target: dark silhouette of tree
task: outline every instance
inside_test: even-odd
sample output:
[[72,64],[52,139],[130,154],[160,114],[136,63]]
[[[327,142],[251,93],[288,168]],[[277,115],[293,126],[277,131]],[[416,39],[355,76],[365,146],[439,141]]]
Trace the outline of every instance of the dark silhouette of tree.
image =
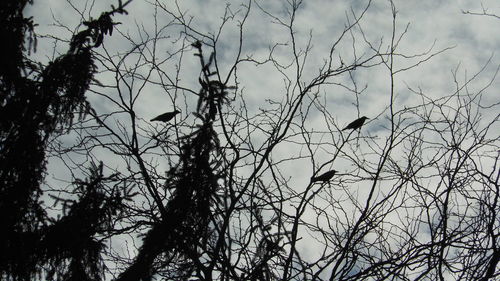
[[[498,103],[490,101],[496,73],[480,88],[472,87],[492,64],[491,60],[471,78],[458,80],[458,67],[453,73],[455,89],[438,96],[407,84],[408,101],[398,98],[398,75],[428,62],[448,48],[407,55],[401,47],[409,29],[399,29],[395,4],[389,1],[393,34],[371,41],[363,29],[371,1],[346,13],[346,23],[332,41],[321,38],[328,50],[325,54],[313,48],[313,31],[305,41],[298,26],[302,1],[286,1],[285,13],[276,13],[259,1],[250,1],[237,7],[226,5],[218,31],[198,24],[179,3],[153,2],[152,30],[139,25],[135,32],[118,30],[112,16],[124,13],[127,2],[81,24],[82,29],[69,40],[69,51],[44,66],[30,61],[27,55],[36,42],[33,20],[23,18],[22,11],[27,2],[9,1],[2,5],[1,38],[14,38],[6,44],[11,59],[1,71],[0,218],[8,238],[0,242],[0,272],[5,280],[386,280],[486,280],[499,276],[499,168]],[[264,56],[255,56],[246,49],[248,22],[258,12],[285,31]],[[355,72],[373,69],[386,74],[387,92],[384,109],[368,103],[370,86],[362,88]],[[257,72],[264,68],[282,92],[248,98],[246,88],[253,85],[251,67]],[[69,183],[45,182],[47,163],[57,160],[67,166]],[[370,115],[373,121],[337,119],[338,95],[350,95],[352,116]],[[161,92],[155,111],[169,108],[177,110],[152,118],[166,123],[150,122],[152,111],[143,107]],[[346,129],[364,128],[346,138],[340,130],[350,121]],[[105,37],[114,33],[110,39],[125,43],[110,47]],[[319,66],[308,58],[322,55]],[[227,28],[232,28],[230,41],[224,41]],[[193,75],[192,58],[200,75]],[[96,105],[87,101],[98,96]]]
[[[199,79],[202,86],[199,97],[198,110],[195,114],[200,122],[195,131],[181,139],[181,152],[178,165],[169,170],[166,185],[173,189],[173,193],[161,214],[161,220],[157,223],[153,224],[151,229],[145,236],[141,247],[137,256],[132,264],[117,280],[151,280],[152,276],[160,271],[167,271],[166,276],[170,279],[181,280],[189,278],[193,273],[202,275],[210,269],[200,261],[202,254],[197,250],[206,247],[207,241],[211,238],[210,217],[212,203],[219,201],[216,192],[218,187],[217,180],[224,177],[218,169],[221,164],[220,156],[214,159],[213,155],[220,155],[221,150],[217,134],[212,126],[216,116],[213,108],[220,108],[225,100],[217,97],[226,95],[224,86],[218,87],[210,87],[211,83],[209,76],[205,75]],[[161,254],[165,254],[168,258],[168,264],[154,265],[154,260]],[[202,47],[197,46],[205,74],[209,72],[212,63],[205,64],[202,55]],[[168,272],[171,263],[176,266],[183,265],[172,272]]]
[[56,221],[49,218],[40,203],[41,185],[45,175],[47,143],[52,134],[69,130],[77,111],[78,119],[88,114],[90,107],[85,98],[85,94],[96,70],[90,49],[101,45],[104,35],[113,30],[112,14],[125,12],[121,3],[118,8],[102,14],[100,18],[85,23],[86,29],[76,34],[71,40],[69,51],[44,67],[29,61],[25,55],[37,45],[32,18],[23,18],[23,10],[29,1],[3,1],[0,5],[0,38],[4,40],[2,54],[5,64],[0,71],[0,183],[0,221],[4,235],[0,245],[0,273],[3,280],[29,280],[41,278],[55,278],[59,280],[100,280],[104,274],[100,252],[105,245],[95,239],[95,235],[110,230],[106,225],[114,214],[120,210],[121,202],[127,195],[114,188],[103,188],[106,179],[102,174],[102,166],[90,168],[91,177],[86,181],[75,181],[75,192],[78,200],[65,202],[63,209],[66,215]]

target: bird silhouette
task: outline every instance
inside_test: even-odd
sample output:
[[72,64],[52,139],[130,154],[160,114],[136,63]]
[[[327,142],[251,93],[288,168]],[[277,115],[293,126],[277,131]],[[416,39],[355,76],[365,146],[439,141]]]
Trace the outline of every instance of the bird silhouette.
[[151,121],[156,121],[167,122],[174,118],[175,115],[181,112],[177,110],[172,111],[174,112],[170,112],[164,113],[150,120]]
[[342,131],[346,130],[351,129],[355,130],[361,127],[364,123],[366,119],[370,119],[368,117],[364,116],[355,120],[349,124],[344,128],[343,127]]
[[331,170],[329,171],[324,173],[316,177],[311,177],[311,181],[312,183],[319,182],[324,182],[328,181],[334,176],[337,171],[335,170]]

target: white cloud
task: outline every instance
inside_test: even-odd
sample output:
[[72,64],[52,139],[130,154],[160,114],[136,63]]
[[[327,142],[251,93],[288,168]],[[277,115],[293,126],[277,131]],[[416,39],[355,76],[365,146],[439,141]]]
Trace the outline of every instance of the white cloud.
[[[408,30],[398,47],[397,53],[409,55],[420,54],[428,50],[435,43],[432,53],[448,47],[455,46],[408,71],[397,74],[395,84],[396,110],[421,102],[407,88],[420,89],[427,95],[438,98],[456,91],[451,72],[460,64],[459,78],[478,72],[493,54],[490,64],[469,89],[474,90],[486,85],[497,69],[499,62],[500,38],[498,34],[499,21],[492,18],[462,14],[461,10],[481,10],[476,1],[427,1],[396,1],[397,16],[396,37],[400,36],[409,22]],[[357,68],[350,77],[347,73],[326,80],[332,84],[311,89],[317,92],[330,114],[328,119],[313,106],[305,124],[307,129],[324,132],[313,135],[313,140],[324,141],[315,152],[316,167],[332,159],[337,151],[340,134],[327,128],[334,128],[332,122],[341,127],[358,117],[356,103],[359,102],[359,114],[373,118],[362,135],[377,137],[381,144],[390,133],[382,127],[387,125],[387,108],[390,103],[390,73],[385,65],[377,65],[369,68]],[[294,34],[298,52],[305,50],[311,33],[311,46],[300,83],[309,83],[328,59],[330,48],[348,23],[354,21],[352,12],[359,16],[368,1],[315,1],[304,1],[296,17]],[[276,47],[274,57],[283,66],[292,63],[291,33],[276,20],[289,21],[289,9],[282,1],[257,1],[263,8],[278,18],[273,18],[263,13],[252,1],[252,8],[244,28],[243,57],[252,56],[255,60],[264,61],[275,43],[285,44]],[[239,22],[243,19],[245,1],[236,3],[232,0],[229,7],[224,1],[179,1],[181,11],[186,11],[186,20],[193,16],[192,27],[208,36],[217,34],[225,12],[236,14],[224,27],[217,42],[217,57],[222,75],[228,72],[238,51]],[[247,61],[238,68],[238,77],[249,111],[256,114],[260,108],[273,108],[264,100],[285,101],[287,90],[284,76],[270,62],[260,66]],[[147,120],[175,105],[183,110],[182,117],[186,116],[195,110],[196,96],[186,92],[167,91],[158,85],[147,85],[143,90],[136,106],[138,116],[145,119],[139,125],[150,130]],[[380,44],[381,52],[387,51],[391,43],[392,18],[389,1],[373,1],[371,6],[359,23],[368,42],[376,47]],[[128,31],[134,39],[152,37],[156,18],[160,27],[171,21],[171,17],[159,10],[155,19],[153,5],[135,0],[129,10],[130,16],[119,16],[120,29],[125,35]],[[78,14],[59,0],[28,9],[39,24],[38,31],[47,34],[54,32],[61,37],[68,37],[70,33],[62,28],[51,26],[50,10],[73,30],[79,20]],[[178,77],[182,86],[196,89],[199,72],[198,58],[193,56],[194,50],[188,48],[185,53],[172,55],[162,67],[169,77],[175,77],[176,67],[182,66]],[[356,58],[366,58],[374,54],[364,40],[357,25],[337,47],[333,56],[334,68],[340,64],[339,55],[346,64],[354,61],[353,45],[356,51]],[[284,179],[290,179],[289,186],[300,192],[305,188],[313,170],[310,158],[280,164]],[[343,199],[357,201],[343,206],[351,216],[359,213],[353,204],[362,203],[370,191],[367,181],[350,185],[341,176],[336,183],[349,188],[335,190]],[[171,25],[161,32],[168,37],[157,44],[147,43],[149,53],[155,46],[158,57],[165,59],[182,44],[184,34],[179,26]],[[273,155],[275,161],[293,156],[309,155],[300,142],[304,141],[297,130],[297,135],[277,148]],[[375,163],[377,148],[367,147],[364,141],[344,147],[346,153],[353,155],[366,153],[360,160]],[[111,51],[126,51],[133,45],[116,33],[105,40],[105,46]],[[341,156],[332,164],[322,169],[336,168],[347,179],[349,173],[358,170],[350,160]],[[491,103],[498,100],[499,79],[485,93],[484,100]],[[397,55],[394,64],[396,70],[416,63],[424,57],[406,59]],[[99,97],[91,96],[94,107],[100,111],[109,111],[112,105],[99,101]],[[100,11],[108,7],[108,3],[92,9],[88,7],[83,15],[97,17]],[[36,57],[51,56],[51,47],[49,39],[38,52]],[[296,69],[294,64],[279,70],[293,78]],[[252,137],[260,144],[264,141],[265,134],[256,132]],[[314,252],[309,240],[304,240],[306,251]],[[206,43],[212,43],[198,34],[187,32]],[[145,75],[150,71],[147,64],[139,73]],[[173,1],[162,1],[167,7],[174,7]],[[496,2],[484,2],[484,6],[496,7]],[[288,98],[298,95],[297,91],[290,90]],[[108,92],[113,99],[118,100],[117,93]],[[306,218],[314,222],[314,214],[310,213]],[[159,73],[154,73],[154,80],[160,82]],[[365,172],[360,172],[359,177],[369,177]],[[136,85],[132,90],[133,95],[140,88]],[[384,190],[385,186],[375,186],[376,190]],[[111,78],[102,76],[109,83],[113,82]],[[130,58],[127,63],[131,65],[135,62]],[[305,102],[310,102],[312,92]]]

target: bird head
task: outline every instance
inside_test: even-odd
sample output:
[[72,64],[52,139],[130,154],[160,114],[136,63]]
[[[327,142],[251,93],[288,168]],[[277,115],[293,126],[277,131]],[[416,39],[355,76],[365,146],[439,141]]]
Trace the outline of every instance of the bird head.
[[366,120],[367,119],[371,119],[365,116],[363,116],[361,118]]
[[176,109],[172,112],[175,114],[181,113],[182,112]]

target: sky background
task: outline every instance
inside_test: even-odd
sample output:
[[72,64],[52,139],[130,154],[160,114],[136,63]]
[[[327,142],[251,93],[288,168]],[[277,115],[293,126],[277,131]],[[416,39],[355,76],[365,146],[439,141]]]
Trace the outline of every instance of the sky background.
[[[482,76],[486,82],[499,65],[500,38],[498,34],[500,20],[492,17],[465,15],[463,11],[481,12],[483,6],[488,12],[500,14],[498,1],[428,1],[394,1],[397,12],[396,33],[400,34],[408,26],[408,30],[397,49],[404,55],[416,55],[427,51],[433,46],[432,52],[451,48],[416,68],[398,75],[396,85],[397,93],[403,100],[409,97],[407,87],[420,88],[429,95],[440,97],[454,88],[452,71],[459,67],[458,77],[471,76],[482,68],[491,57],[491,63]],[[308,55],[303,82],[315,76],[327,56],[331,45],[338,37],[347,23],[346,14],[352,19],[352,12],[359,14],[368,2],[364,1],[333,1],[308,0],[302,1],[294,24],[296,39],[299,48],[304,48],[311,33],[311,50]],[[242,19],[241,5],[247,1],[179,1],[178,6],[186,14],[186,18],[192,17],[192,26],[204,34],[216,34],[227,4],[232,12],[240,11],[233,21],[228,21],[219,37],[217,55],[223,73],[234,59],[237,52],[238,20]],[[97,18],[102,11],[109,8],[113,1],[99,1],[93,2],[52,0],[48,1],[35,1],[35,5],[26,7],[28,14],[34,16],[38,33],[67,39],[76,30],[81,30],[80,19]],[[271,46],[277,43],[290,43],[290,35],[284,27],[275,23],[258,8],[256,3],[283,20],[287,20],[287,1],[258,1],[253,4],[244,29],[243,57],[249,55],[257,59],[266,59]],[[266,65],[257,67],[247,64],[241,67],[239,78],[247,101],[251,107],[258,107],[265,98],[278,98],[283,95],[282,77],[273,68]],[[388,74],[381,66],[370,69],[355,71],[354,77],[360,88],[367,87],[360,102],[361,115],[376,116],[383,110],[388,90]],[[390,42],[392,19],[389,1],[373,1],[360,23],[366,37],[372,43],[381,43],[381,50],[386,49]],[[172,19],[159,10],[155,23],[153,6],[148,1],[134,0],[127,8],[130,14],[126,16],[118,15],[114,20],[122,23],[118,28],[134,37],[138,36],[137,25],[152,34],[155,24],[163,26]],[[354,95],[343,89],[324,89],[324,93],[340,124],[345,124],[353,118],[350,114]],[[53,57],[53,39],[40,37],[36,57],[42,60]],[[128,50],[131,45],[117,34],[104,40],[107,50]],[[197,57],[189,57],[184,60],[185,77],[198,77]],[[336,51],[348,63],[352,57],[352,41],[346,38]],[[146,110],[162,100],[162,94],[151,89],[141,105]],[[166,32],[172,39],[159,44],[158,50],[168,51],[174,38],[181,36],[170,28]],[[276,59],[285,63],[291,61],[288,48],[278,48]],[[369,52],[357,33],[356,38],[357,55],[361,57]],[[396,58],[395,67],[401,67],[419,60]],[[57,52],[67,51],[67,45],[58,41]],[[167,7],[175,7],[174,1],[159,1]],[[64,27],[54,25],[54,18]],[[172,69],[171,65],[166,65],[164,69]],[[192,83],[185,78],[185,84]]]
[[[463,11],[482,13],[483,6],[489,13],[500,14],[499,1],[445,1],[426,0],[422,1],[393,1],[397,11],[396,24],[397,38],[407,29],[398,46],[397,53],[407,57],[395,57],[395,69],[404,68],[430,56],[412,57],[423,53],[438,54],[414,68],[397,74],[395,78],[396,110],[421,102],[409,89],[420,90],[428,96],[437,98],[453,93],[456,89],[453,74],[456,70],[457,82],[462,83],[484,68],[482,72],[468,87],[472,92],[485,86],[491,81],[499,67],[500,35],[500,20],[494,17],[467,15]],[[290,31],[277,21],[288,22],[290,9],[287,1],[191,1],[158,1],[172,11],[181,10],[192,28],[203,34],[212,35],[218,34],[217,58],[221,74],[226,76],[238,52],[239,23],[243,20],[246,5],[251,2],[251,10],[244,24],[242,55],[262,62],[268,58],[270,48],[276,46],[272,57],[283,65],[291,64]],[[351,75],[341,75],[330,80],[333,84],[314,89],[334,120],[326,120],[322,113],[313,109],[305,122],[309,129],[326,133],[315,136],[326,143],[338,137],[327,130],[332,123],[341,128],[359,116],[371,117],[365,129],[367,134],[383,139],[387,134],[387,107],[390,101],[390,76],[386,66],[379,65],[371,68],[358,68]],[[320,69],[328,58],[329,50],[348,24],[366,8],[368,1],[338,1],[304,0],[295,16],[294,34],[298,50],[305,50],[310,39],[310,46],[301,81],[306,84],[319,73]],[[39,35],[37,52],[32,57],[45,63],[68,50],[67,41],[55,41],[54,38],[68,39],[73,33],[82,29],[80,21],[98,17],[102,11],[108,10],[113,1],[35,1],[34,6],[27,6],[26,11],[38,25],[35,29]],[[156,56],[166,58],[183,43],[188,46],[195,39],[184,36],[179,25],[172,25],[172,16],[154,7],[154,1],[135,0],[126,8],[130,15],[116,15],[113,20],[121,23],[112,37],[106,37],[103,46],[98,52],[113,54],[128,52],[134,45],[124,35],[138,42],[157,33],[165,37],[156,43]],[[374,55],[362,37],[383,51],[389,48],[392,30],[392,15],[390,1],[374,0],[364,14],[358,28],[346,34],[334,52],[334,66],[340,64],[339,56],[347,65],[353,61],[353,47],[359,60]],[[283,101],[285,90],[284,76],[271,64],[242,63],[238,68],[239,91],[245,100],[249,114],[258,113],[260,109],[273,108],[266,100]],[[168,95],[160,86],[148,84],[141,90],[136,84],[133,89],[134,95],[140,91],[135,107],[136,115],[141,119],[139,124],[148,129],[162,130],[157,124],[150,124],[149,119],[176,106],[182,111],[181,118],[192,118],[189,114],[195,110],[196,98],[191,94]],[[174,78],[176,69],[180,67],[180,85],[198,90],[199,62],[189,49],[181,59],[174,55],[160,67]],[[293,179],[300,186],[306,185],[314,169],[307,159],[303,164],[291,163],[285,167],[285,176]],[[113,104],[90,91],[87,98],[99,113],[116,111]],[[499,102],[500,80],[495,79],[483,98],[486,105]],[[284,145],[278,147],[273,156],[278,159],[301,154],[297,147]],[[49,163],[49,178],[64,178],[68,173],[57,160]],[[99,158],[105,159],[110,168],[117,168],[123,164],[120,159],[115,159],[110,151],[100,151]],[[316,154],[317,165],[329,160],[333,151]],[[106,73],[96,76],[104,84],[113,80],[114,75]],[[233,19],[227,21],[219,34],[224,13],[234,15]],[[253,135],[255,143],[262,143],[266,133]],[[75,142],[75,134],[62,137],[63,142]],[[117,101],[116,90],[110,88],[107,93]],[[295,71],[293,67],[283,72],[292,77]],[[127,63],[132,66],[137,56],[132,55]],[[79,163],[85,165],[88,159],[80,155]],[[145,75],[149,70],[147,66],[138,71]],[[148,44],[146,55],[152,50],[152,44]],[[197,39],[210,43],[199,35]],[[348,166],[342,172],[349,173]],[[115,119],[125,118],[118,114]],[[270,17],[264,10],[276,17]],[[494,111],[486,114],[498,114]],[[206,55],[210,48],[205,48]]]
[[[499,1],[478,1],[474,0],[452,1],[423,0],[419,1],[394,1],[397,12],[396,25],[397,37],[407,28],[396,52],[406,56],[396,58],[395,69],[401,69],[417,63],[431,54],[439,53],[416,67],[396,75],[395,92],[397,97],[396,108],[404,108],[421,102],[409,89],[420,90],[428,96],[437,98],[452,94],[456,89],[453,72],[460,84],[484,69],[468,86],[472,93],[492,82],[500,64],[500,19],[486,16],[466,15],[463,11],[482,13],[483,6],[490,13],[500,15]],[[315,137],[324,141],[338,136],[326,133],[328,121],[341,128],[358,117],[365,115],[371,118],[366,128],[365,134],[382,139],[389,133],[383,128],[388,125],[386,109],[390,101],[390,76],[386,67],[380,65],[369,68],[359,68],[350,75],[338,76],[331,80],[332,85],[325,85],[315,90],[334,119],[327,121],[319,111],[313,109],[306,122],[308,128],[326,132]],[[310,39],[310,47],[301,82],[307,83],[318,74],[328,55],[331,47],[355,15],[359,16],[369,1],[341,1],[303,0],[296,16],[294,33],[298,48],[304,50]],[[36,29],[40,35],[38,49],[33,57],[45,62],[66,51],[67,43],[55,42],[51,37],[68,38],[83,27],[78,25],[81,19],[96,18],[115,1],[37,1],[25,11],[39,24]],[[289,19],[287,1],[255,1],[244,25],[242,56],[262,61],[268,57],[270,48],[276,45],[274,58],[283,65],[291,63],[290,32],[276,21]],[[205,34],[218,34],[224,12],[232,11],[236,16],[225,24],[217,42],[217,59],[223,76],[228,72],[238,51],[238,23],[243,19],[246,1],[193,1],[178,1],[178,7],[191,22],[193,29]],[[340,64],[339,56],[347,65],[354,60],[353,47],[359,60],[374,54],[362,38],[386,51],[390,43],[392,30],[391,2],[374,0],[359,22],[363,34],[357,29],[347,35],[335,50],[334,63]],[[133,45],[121,35],[125,33],[138,40],[154,33],[155,27],[165,27],[173,18],[152,6],[148,1],[134,0],[127,8],[129,15],[118,15],[112,19],[122,23],[112,37],[105,38],[104,49],[109,52],[127,52]],[[270,64],[259,65],[244,63],[238,68],[239,90],[245,99],[249,113],[258,113],[261,108],[272,107],[265,100],[283,100],[285,89],[284,77]],[[157,130],[158,126],[147,122],[151,118],[176,106],[181,109],[183,119],[196,107],[195,97],[188,94],[174,98],[156,85],[147,85],[139,95],[135,113],[141,118],[142,126]],[[167,37],[156,44],[158,55],[165,57],[179,47],[185,37],[179,26],[171,25],[158,32]],[[182,59],[180,85],[193,88],[198,88],[199,63],[191,50]],[[306,159],[301,165],[296,162],[282,165],[285,177],[291,177],[297,186],[306,186],[314,169]],[[485,104],[499,103],[500,99],[500,79],[495,79],[482,97]],[[113,111],[113,105],[90,93],[88,97],[98,112]],[[278,159],[301,154],[295,146],[283,145],[272,155]],[[50,162],[49,175],[54,178],[63,178],[65,173],[58,162]],[[179,62],[178,58],[166,62],[162,68],[173,75]],[[317,165],[327,161],[332,154],[317,154]],[[333,168],[346,174],[350,169],[337,162]],[[176,9],[174,1],[158,1],[171,9]],[[104,83],[113,76],[99,75],[99,80]],[[112,159],[112,155],[102,152],[101,158]],[[255,142],[263,141],[263,135],[256,134]],[[485,114],[496,116],[497,112],[485,110]],[[292,76],[294,70],[290,68],[284,72]],[[71,142],[74,136],[68,135],[66,141]],[[411,57],[423,53],[429,54],[422,57]],[[261,10],[274,14],[274,19]],[[189,37],[186,46],[195,40]]]
[[[494,17],[467,15],[463,11],[482,12],[483,8],[494,14],[500,14],[499,1],[445,1],[425,0],[421,1],[394,1],[397,12],[396,25],[397,36],[407,29],[398,46],[397,53],[407,55],[395,59],[395,69],[403,68],[429,57],[410,57],[427,52],[440,53],[412,69],[397,74],[395,82],[396,108],[402,108],[421,102],[408,89],[419,90],[431,97],[440,97],[451,94],[456,89],[453,74],[456,70],[457,82],[462,83],[484,68],[482,72],[468,87],[472,92],[489,84],[499,67],[500,35],[500,20]],[[390,76],[386,67],[381,65],[369,68],[359,68],[350,75],[341,75],[328,81],[344,86],[325,85],[315,90],[332,116],[335,126],[342,127],[359,116],[365,115],[371,118],[366,129],[371,135],[383,137],[390,95]],[[301,81],[306,84],[317,75],[328,56],[329,50],[348,24],[353,22],[353,14],[359,16],[369,1],[334,1],[306,0],[301,2],[294,22],[294,34],[298,50],[305,50],[310,39],[310,46]],[[115,1],[52,1],[35,1],[34,6],[27,6],[26,11],[38,25],[35,29],[39,35],[37,52],[32,57],[45,63],[68,50],[67,41],[54,41],[55,37],[65,39],[83,28],[79,23],[91,17],[96,18]],[[217,58],[221,74],[226,76],[237,54],[239,30],[238,25],[243,18],[247,1],[192,1],[162,1],[158,2],[172,10],[180,9],[194,30],[207,35],[218,34],[224,13],[234,13],[234,18],[226,22],[217,42]],[[134,0],[127,8],[129,15],[117,15],[112,19],[122,23],[112,37],[106,37],[100,52],[114,54],[128,52],[134,44],[123,37],[124,33],[137,41],[154,35],[155,27],[166,27],[158,33],[166,37],[156,43],[157,57],[164,58],[177,49],[186,37],[178,25],[168,25],[173,18],[151,4],[155,1]],[[242,55],[262,62],[268,58],[270,48],[278,44],[273,54],[274,58],[283,65],[291,64],[290,31],[277,21],[289,21],[289,7],[286,1],[257,1],[251,2],[251,10],[244,24]],[[382,50],[388,49],[392,31],[392,18],[390,2],[374,0],[359,22],[363,35],[358,28],[347,34],[334,51],[334,65],[340,63],[339,56],[347,65],[353,61],[353,46],[358,59],[366,58],[373,54],[362,37]],[[284,76],[271,64],[242,63],[238,68],[239,89],[251,114],[270,106],[265,100],[282,101],[285,93]],[[183,119],[195,110],[196,100],[191,93],[174,97],[166,95],[165,89],[154,85],[147,85],[141,91],[135,109],[142,126],[154,126],[148,120],[161,113],[171,110],[174,105],[181,109]],[[175,55],[160,67],[173,76],[180,64],[180,85],[195,89],[199,88],[197,80],[200,72],[198,58],[186,51],[181,64]],[[306,121],[310,129],[326,131],[328,127],[324,117],[318,110],[312,110]],[[88,98],[98,112],[112,112],[115,106],[89,91]],[[483,98],[485,104],[499,102],[500,79],[495,79]],[[304,165],[289,165],[290,176],[304,173]],[[102,83],[113,80],[113,75],[104,73],[97,76]],[[279,153],[287,154],[296,147],[284,146],[279,148]],[[312,170],[309,166],[307,175],[297,181],[307,182]],[[108,94],[116,99],[116,93],[110,88]],[[75,137],[69,134],[64,141],[71,141]],[[294,69],[290,68],[285,73],[293,76]],[[263,136],[256,136],[255,142],[263,141]],[[54,173],[62,172],[55,163]],[[265,14],[263,10],[273,14],[275,19]],[[187,38],[187,46],[195,39]],[[329,136],[318,136],[327,141]],[[146,67],[139,72],[148,73]],[[130,65],[136,56],[131,56]],[[137,86],[132,91],[140,91]]]

